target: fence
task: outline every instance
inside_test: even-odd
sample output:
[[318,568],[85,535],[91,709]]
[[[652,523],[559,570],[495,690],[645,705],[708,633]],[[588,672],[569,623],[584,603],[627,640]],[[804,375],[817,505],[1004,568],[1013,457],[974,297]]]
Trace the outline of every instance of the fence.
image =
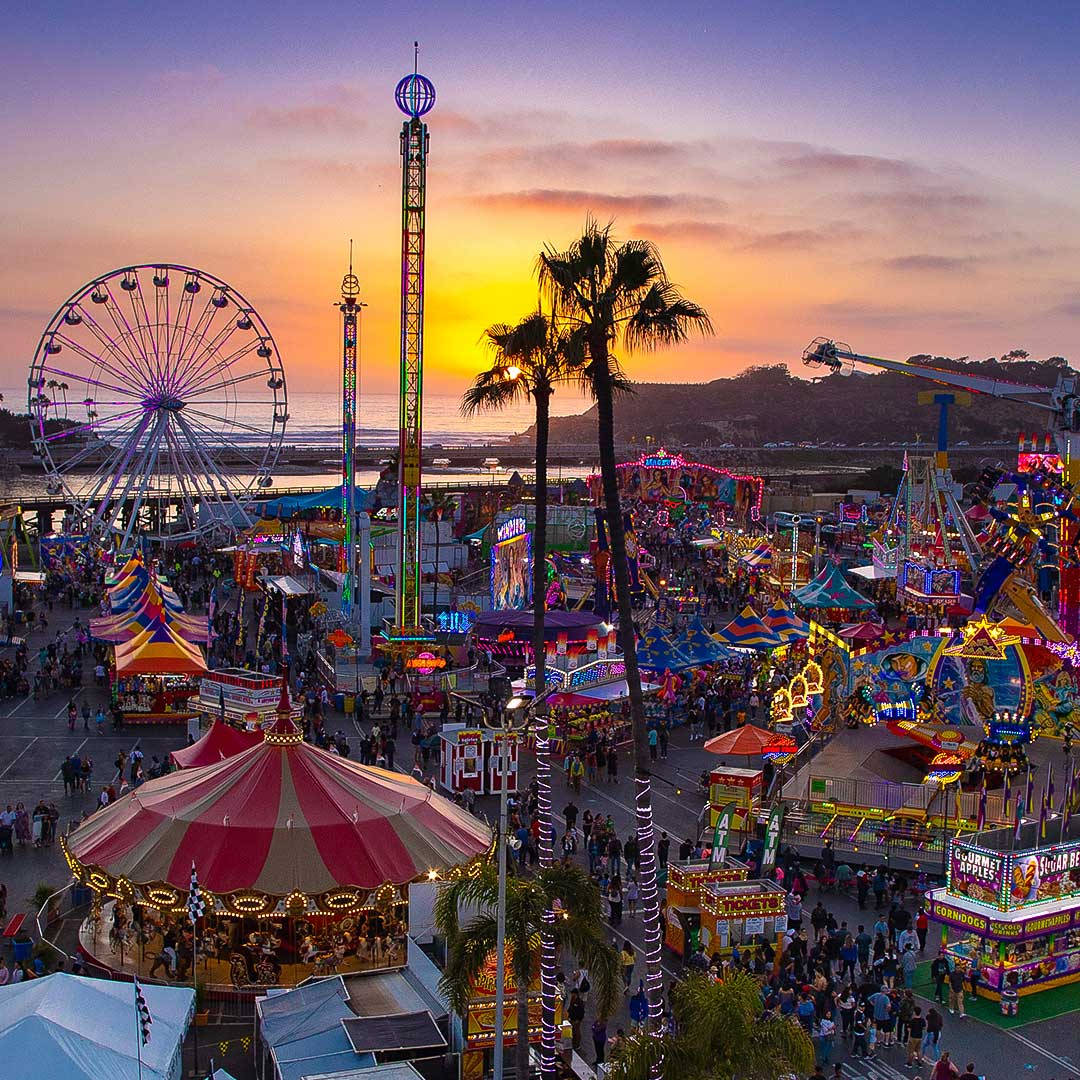
[[[885,811],[905,809],[917,810],[951,819],[964,819],[974,822],[979,816],[980,791],[959,791],[952,785],[901,783],[878,779],[825,776],[810,774],[806,791],[806,801],[809,807],[822,803],[831,803],[847,808],[851,807]],[[1011,824],[1014,819],[1007,813],[1003,793],[987,792],[985,818],[987,825]]]

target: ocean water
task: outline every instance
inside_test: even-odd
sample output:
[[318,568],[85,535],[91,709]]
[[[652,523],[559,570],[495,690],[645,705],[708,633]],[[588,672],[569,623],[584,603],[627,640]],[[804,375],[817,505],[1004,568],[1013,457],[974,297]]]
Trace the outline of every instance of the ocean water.
[[[535,418],[531,404],[526,402],[499,412],[483,413],[467,418],[461,417],[459,396],[425,394],[423,405],[424,446],[429,448],[438,444],[454,446],[500,443],[528,428]],[[289,391],[288,396],[288,415],[284,446],[338,448],[341,440],[341,404],[339,394]],[[362,447],[397,447],[399,404],[397,394],[361,394],[358,405],[357,444]],[[221,435],[236,443],[260,443],[260,436],[248,429],[270,430],[272,404],[267,391],[267,401],[262,405],[242,403],[226,408],[228,422],[218,425]],[[588,407],[587,402],[570,395],[553,401],[553,414],[560,415],[580,413]],[[4,407],[22,413],[26,408],[26,388],[3,387]],[[85,411],[73,401],[68,407],[67,416],[79,423],[86,423]],[[109,406],[101,405],[98,410],[104,416],[110,412]]]

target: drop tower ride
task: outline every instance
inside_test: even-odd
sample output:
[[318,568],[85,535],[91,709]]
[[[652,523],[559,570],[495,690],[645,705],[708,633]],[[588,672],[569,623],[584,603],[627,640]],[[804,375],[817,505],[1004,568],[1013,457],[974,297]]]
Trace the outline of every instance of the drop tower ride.
[[429,138],[427,125],[421,119],[435,104],[435,89],[431,81],[417,71],[418,43],[414,43],[414,72],[402,78],[395,89],[395,101],[406,117],[400,136],[402,164],[402,239],[399,437],[398,552],[394,638],[405,641],[426,637],[421,627],[421,523],[420,514],[421,480],[426,173]]

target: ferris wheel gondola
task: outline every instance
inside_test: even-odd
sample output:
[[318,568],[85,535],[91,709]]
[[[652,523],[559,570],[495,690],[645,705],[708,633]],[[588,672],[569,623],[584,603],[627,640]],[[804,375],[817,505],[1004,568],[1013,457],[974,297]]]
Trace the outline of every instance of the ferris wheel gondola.
[[284,369],[270,330],[248,301],[224,281],[195,268],[171,264],[149,264],[116,269],[87,283],[60,306],[44,329],[30,368],[27,399],[33,454],[46,468],[48,493],[67,496],[73,510],[73,525],[101,539],[114,538],[124,551],[139,539],[180,540],[251,524],[245,505],[252,490],[269,487],[289,417]]

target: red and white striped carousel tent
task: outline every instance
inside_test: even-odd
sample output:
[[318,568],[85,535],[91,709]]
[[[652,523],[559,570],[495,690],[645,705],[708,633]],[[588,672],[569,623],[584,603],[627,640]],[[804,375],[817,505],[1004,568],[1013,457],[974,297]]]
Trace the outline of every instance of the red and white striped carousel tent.
[[400,896],[408,882],[444,875],[491,849],[491,831],[469,813],[408,776],[355,763],[306,743],[288,715],[280,716],[258,744],[224,760],[153,779],[88,818],[65,842],[65,852],[74,875],[101,893],[158,908],[177,909],[184,903],[194,862],[201,890],[215,902],[207,909],[244,915],[348,910],[368,903],[370,894],[389,884]]

